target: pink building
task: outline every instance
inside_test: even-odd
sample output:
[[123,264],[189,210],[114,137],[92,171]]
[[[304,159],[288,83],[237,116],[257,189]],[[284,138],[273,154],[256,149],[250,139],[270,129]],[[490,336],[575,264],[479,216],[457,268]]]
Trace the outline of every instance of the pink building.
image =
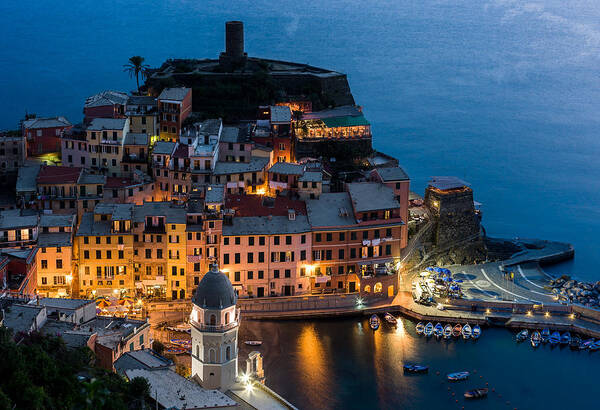
[[125,108],[128,99],[128,95],[122,92],[107,90],[91,96],[86,99],[83,111],[86,121],[95,118],[125,118]]

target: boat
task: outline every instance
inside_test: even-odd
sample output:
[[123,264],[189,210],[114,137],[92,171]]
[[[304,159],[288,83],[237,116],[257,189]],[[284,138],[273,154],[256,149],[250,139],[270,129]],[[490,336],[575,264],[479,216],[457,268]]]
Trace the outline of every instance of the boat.
[[540,345],[541,341],[541,336],[539,331],[534,331],[531,336],[531,344],[533,347],[537,347]]
[[471,338],[476,340],[477,339],[481,336],[481,329],[479,325],[475,325],[472,329],[472,331]]
[[449,324],[447,324],[444,328],[443,333],[443,337],[446,339],[448,339],[452,337],[452,326]]
[[450,381],[456,381],[465,380],[469,377],[470,373],[467,371],[462,371],[464,372],[459,372],[451,373],[447,375],[447,379]]
[[439,323],[438,322],[435,326],[433,331],[435,336],[439,338],[442,337],[443,333],[443,326]]
[[561,335],[560,342],[561,345],[567,345],[570,343],[571,339],[571,337],[570,332],[565,332],[565,333]]
[[472,331],[471,326],[467,323],[462,327],[462,331],[461,331],[463,339],[467,340],[471,337]]
[[422,333],[423,335],[425,325],[421,322],[419,322],[416,326],[415,331],[416,329],[417,334],[421,335]]
[[521,342],[527,339],[529,335],[529,331],[526,329],[525,329],[516,334],[516,338],[517,342]]
[[591,351],[595,351],[599,349],[600,349],[600,340],[590,344],[588,348]]
[[250,340],[243,342],[247,345],[254,346],[258,346],[262,345],[262,341],[254,340]]
[[468,399],[470,399],[483,398],[487,396],[488,392],[488,388],[477,388],[479,389],[470,390],[464,393],[464,397]]
[[569,344],[570,348],[574,350],[579,349],[579,348],[581,344],[581,339],[578,335],[574,335],[571,339],[570,343]]
[[391,313],[386,312],[384,315],[384,319],[389,323],[393,325],[397,325],[397,318],[390,314]]
[[380,325],[380,321],[379,317],[375,314],[372,314],[369,320],[369,324],[370,326],[374,331],[378,329]]
[[559,343],[561,337],[559,332],[557,331],[556,331],[552,333],[549,338],[549,342],[551,345],[555,345]]
[[462,326],[461,324],[457,324],[453,327],[452,334],[455,337],[459,337],[461,334],[462,330]]
[[580,344],[579,349],[582,350],[589,349],[590,346],[595,343],[595,341],[592,337],[592,339],[588,339]]
[[542,330],[541,334],[542,342],[544,343],[548,342],[550,335],[550,330],[547,328],[546,328]]
[[425,336],[429,337],[432,335],[434,326],[433,325],[431,322],[428,322],[423,332]]
[[409,373],[426,373],[428,370],[428,366],[412,364],[407,364],[403,366],[404,372]]

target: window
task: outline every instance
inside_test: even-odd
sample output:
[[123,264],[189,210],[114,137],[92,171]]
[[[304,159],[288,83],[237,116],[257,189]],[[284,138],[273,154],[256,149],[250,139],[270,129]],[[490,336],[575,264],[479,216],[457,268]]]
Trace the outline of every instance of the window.
[[301,236],[301,244],[305,244],[306,242],[306,235],[304,234],[302,235]]
[[119,236],[118,239],[118,244],[122,244],[124,243],[123,241],[123,237],[121,236]]
[[112,254],[111,250],[109,250],[106,252],[107,258],[108,259],[112,259]]
[[345,241],[345,234],[344,232],[340,232],[339,235],[339,241]]
[[380,231],[378,230],[374,230],[374,238],[376,239],[380,238]]
[[248,237],[248,245],[250,246],[254,246],[254,237],[250,236],[252,237]]
[[89,259],[90,255],[89,257],[89,250],[85,250],[84,253],[84,259]]
[[362,236],[363,240],[369,239],[368,238],[368,231],[366,230],[364,231],[362,231]]
[[326,250],[325,255],[326,253],[326,255],[325,259],[327,260],[331,260],[332,258],[332,250]]
[[151,259],[152,257],[152,250],[150,249],[145,249],[145,256],[147,259]]
[[235,245],[240,245],[240,237],[235,237]]
[[285,237],[286,243],[286,245],[291,245],[292,243],[292,236],[289,236],[289,235]]
[[253,254],[252,252],[248,252],[247,257],[247,262],[249,263],[253,263]]
[[350,234],[351,241],[352,240],[356,240],[357,238],[357,233],[354,231],[353,230]]
[[386,237],[392,237],[392,230],[391,228],[387,228],[386,231]]
[[280,276],[280,272],[277,268],[273,273],[274,273],[274,278],[279,278]]
[[252,280],[253,278],[253,271],[248,271],[247,274],[247,278],[248,280]]
[[229,245],[229,239],[228,237],[224,237],[223,240],[223,244],[225,245]]
[[280,237],[278,236],[274,236],[274,245],[279,245],[280,243]]
[[265,244],[265,237],[261,236],[260,238],[259,236],[259,244],[260,246],[264,246]]
[[264,271],[260,270],[258,272],[258,279],[263,279],[264,277]]
[[317,233],[315,236],[315,241],[317,242],[321,242],[322,238],[322,234],[321,233]]
[[264,259],[265,253],[263,252],[259,252],[258,255],[258,262],[260,263],[264,263],[265,257]]
[[241,272],[237,271],[235,272],[234,273],[234,281],[239,282],[240,280],[240,273]]
[[119,259],[123,259],[124,257],[124,252],[123,250],[119,250],[118,253],[118,257]]
[[389,244],[388,243],[385,247],[385,251],[386,255],[391,255],[392,251],[391,250],[391,245]]
[[285,278],[290,278],[291,276],[291,270],[289,269],[285,269],[285,270],[284,274]]
[[331,242],[333,240],[332,237],[332,233],[327,233],[326,236],[326,240],[327,242]]
[[111,244],[111,237],[106,237],[106,244]]
[[338,274],[340,275],[344,274],[344,267],[342,266],[338,266]]
[[101,252],[102,251],[98,250],[96,252],[96,259],[101,259]]
[[228,255],[227,253],[223,255],[223,263],[224,265],[228,265],[229,263],[229,253]]
[[89,244],[89,237],[85,236],[87,237],[84,237],[84,244]]
[[42,260],[41,263],[41,268],[43,269],[47,269],[48,265],[47,260]]
[[101,243],[101,239],[100,237],[96,237],[95,240],[96,240],[96,244],[100,244]]
[[339,249],[338,252],[338,259],[343,260],[344,258],[344,249]]
[[300,253],[300,260],[302,261],[306,260],[306,250],[301,250]]
[[306,275],[306,269],[304,268],[300,268],[300,276],[303,277]]
[[350,251],[350,258],[352,259],[356,258],[356,250],[355,248],[351,248]]
[[238,264],[239,264],[241,259],[240,253],[235,253],[234,256],[234,260],[235,262],[233,263]]
[[45,285],[47,284],[47,279],[46,277],[42,277],[42,284]]
[[62,261],[61,259],[57,259],[56,262],[56,268],[58,269],[62,269],[63,266]]

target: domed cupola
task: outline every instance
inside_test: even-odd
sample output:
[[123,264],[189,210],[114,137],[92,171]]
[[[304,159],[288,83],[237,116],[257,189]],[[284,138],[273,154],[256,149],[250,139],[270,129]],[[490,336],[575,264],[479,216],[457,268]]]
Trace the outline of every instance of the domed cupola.
[[210,270],[204,275],[197,288],[192,301],[195,305],[203,309],[224,309],[235,305],[237,301],[237,296],[233,287],[229,279],[224,273],[220,272],[216,264],[212,264]]

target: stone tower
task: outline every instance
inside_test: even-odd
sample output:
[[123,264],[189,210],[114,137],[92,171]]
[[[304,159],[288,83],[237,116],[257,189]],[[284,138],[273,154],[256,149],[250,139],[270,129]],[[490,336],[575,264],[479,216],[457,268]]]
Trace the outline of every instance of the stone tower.
[[238,357],[237,339],[239,323],[239,312],[236,307],[237,296],[227,276],[219,271],[216,264],[212,264],[210,269],[200,282],[192,299],[191,326],[192,352],[192,377],[196,378],[203,388],[211,389],[228,390],[236,381],[238,369],[237,357]]
[[219,62],[222,68],[227,71],[231,71],[236,68],[244,66],[247,58],[247,53],[244,52],[244,31],[243,22],[239,21],[226,21],[225,36],[225,52],[221,53],[219,58]]

